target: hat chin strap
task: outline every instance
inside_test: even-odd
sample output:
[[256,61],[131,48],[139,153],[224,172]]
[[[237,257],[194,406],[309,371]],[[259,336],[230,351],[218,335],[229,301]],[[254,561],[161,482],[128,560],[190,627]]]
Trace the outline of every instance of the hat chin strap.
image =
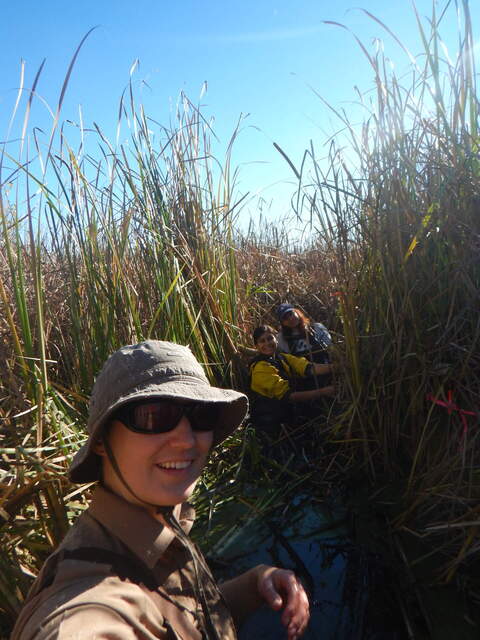
[[116,475],[128,492],[139,502],[147,506],[155,509],[157,513],[164,511],[170,511],[174,506],[163,506],[154,504],[146,501],[139,497],[126,481],[121,472],[111,447],[105,434],[102,438],[102,442],[109,461]]

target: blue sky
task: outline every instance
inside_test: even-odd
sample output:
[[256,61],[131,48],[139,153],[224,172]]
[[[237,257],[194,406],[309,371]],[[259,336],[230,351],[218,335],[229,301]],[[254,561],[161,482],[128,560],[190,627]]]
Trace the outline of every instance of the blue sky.
[[[3,1],[0,36],[2,43],[2,81],[0,85],[0,140],[4,139],[19,83],[20,59],[26,62],[25,86],[29,87],[43,58],[47,59],[37,92],[54,110],[68,65],[78,43],[91,27],[98,25],[81,50],[69,84],[61,119],[78,121],[78,105],[82,106],[85,124],[98,123],[110,136],[114,135],[120,96],[129,79],[129,72],[135,58],[141,62],[134,78],[139,99],[145,103],[148,115],[167,125],[181,89],[196,103],[205,80],[209,89],[202,99],[204,115],[215,117],[215,130],[225,146],[241,114],[248,114],[234,150],[234,163],[240,166],[238,191],[261,195],[268,202],[273,201],[272,211],[276,216],[286,212],[292,187],[291,172],[271,143],[277,142],[297,164],[312,138],[319,152],[338,125],[310,88],[311,86],[335,107],[343,107],[356,118],[354,85],[364,92],[373,87],[373,75],[351,33],[323,22],[331,20],[343,23],[369,47],[375,38],[383,38],[386,54],[393,60],[400,75],[408,61],[388,35],[351,0],[300,0],[291,3],[284,0],[197,0],[169,1],[81,0],[77,4],[54,0],[11,2]],[[405,0],[361,0],[357,4],[385,22],[415,54],[422,50],[411,2]],[[31,114],[31,126],[48,127],[47,110],[39,98]],[[451,10],[442,32],[450,48],[455,49],[455,13]],[[432,0],[418,0],[415,5],[422,16],[431,16]],[[480,1],[470,1],[474,26],[480,26]],[[255,212],[255,199],[251,200],[250,211]],[[444,0],[435,3],[438,8],[445,6]]]

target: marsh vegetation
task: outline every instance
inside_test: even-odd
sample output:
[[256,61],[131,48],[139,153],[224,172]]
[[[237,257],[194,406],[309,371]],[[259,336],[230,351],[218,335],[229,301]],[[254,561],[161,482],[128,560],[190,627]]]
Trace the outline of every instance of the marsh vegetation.
[[[305,226],[302,242],[288,240],[288,224],[241,232],[230,155],[236,132],[222,161],[211,156],[211,127],[199,108],[182,95],[174,125],[165,128],[147,115],[131,89],[121,100],[118,125],[123,134],[110,142],[98,126],[87,135],[80,128],[73,147],[56,120],[47,145],[41,144],[34,132],[27,142],[30,126],[28,106],[17,154],[6,144],[1,152],[0,247],[0,511],[3,553],[0,558],[0,604],[3,633],[12,625],[33,576],[85,506],[89,488],[68,485],[64,470],[82,442],[88,392],[103,360],[120,345],[154,337],[189,344],[216,384],[245,388],[250,330],[259,321],[272,321],[274,306],[288,298],[331,327],[335,336],[334,357],[338,365],[336,409],[311,442],[304,473],[287,463],[269,467],[248,427],[231,437],[213,456],[196,500],[201,521],[218,530],[224,503],[242,501],[255,513],[277,507],[286,488],[307,487],[320,502],[335,488],[354,516],[357,539],[383,556],[398,580],[398,603],[409,638],[478,638],[480,490],[479,408],[480,386],[480,195],[479,116],[472,24],[464,1],[458,53],[452,61],[441,48],[441,16],[433,15],[430,25],[418,20],[422,54],[411,58],[411,76],[396,77],[381,53],[360,45],[371,64],[376,93],[364,99],[365,119],[361,126],[351,123],[344,111],[336,111],[340,133],[331,137],[327,162],[311,143],[300,166],[294,166],[286,149],[280,149],[299,182],[292,209]],[[242,479],[254,464],[283,490],[256,501],[242,495]],[[344,155],[345,135],[349,137],[348,161]]]

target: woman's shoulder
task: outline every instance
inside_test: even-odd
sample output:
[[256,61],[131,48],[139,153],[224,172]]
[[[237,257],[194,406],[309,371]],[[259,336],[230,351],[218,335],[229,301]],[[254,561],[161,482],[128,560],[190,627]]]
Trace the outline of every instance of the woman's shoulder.
[[314,322],[316,323],[311,323],[310,327],[318,337],[322,338],[323,340],[329,344],[332,342],[331,336],[329,331],[325,325],[319,322]]
[[60,582],[57,587],[53,586],[30,601],[22,612],[15,629],[12,638],[16,640],[33,637],[38,640],[77,638],[107,637],[104,633],[115,630],[115,637],[124,640],[146,637],[147,629],[157,628],[159,632],[156,638],[167,637],[167,630],[164,626],[164,616],[146,596],[144,590],[138,585],[107,574],[92,574],[79,579]]
[[268,369],[274,366],[273,360],[264,356],[260,355],[250,360],[250,368],[253,372],[254,369],[258,371]]

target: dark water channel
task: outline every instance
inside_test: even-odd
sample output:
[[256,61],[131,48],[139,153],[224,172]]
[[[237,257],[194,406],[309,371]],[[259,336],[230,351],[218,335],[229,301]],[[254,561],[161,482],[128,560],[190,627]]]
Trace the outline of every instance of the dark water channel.
[[[375,560],[350,540],[345,525],[347,515],[337,508],[334,512],[304,495],[295,497],[280,514],[250,518],[245,524],[240,520],[237,528],[215,544],[209,555],[218,579],[225,579],[260,563],[271,564],[294,570],[308,591],[311,605],[311,620],[303,639],[340,640],[399,640],[406,637],[399,628],[399,621],[392,617],[385,599],[385,584]],[[246,622],[240,632],[240,640],[275,640],[287,637],[276,613],[264,607]]]

